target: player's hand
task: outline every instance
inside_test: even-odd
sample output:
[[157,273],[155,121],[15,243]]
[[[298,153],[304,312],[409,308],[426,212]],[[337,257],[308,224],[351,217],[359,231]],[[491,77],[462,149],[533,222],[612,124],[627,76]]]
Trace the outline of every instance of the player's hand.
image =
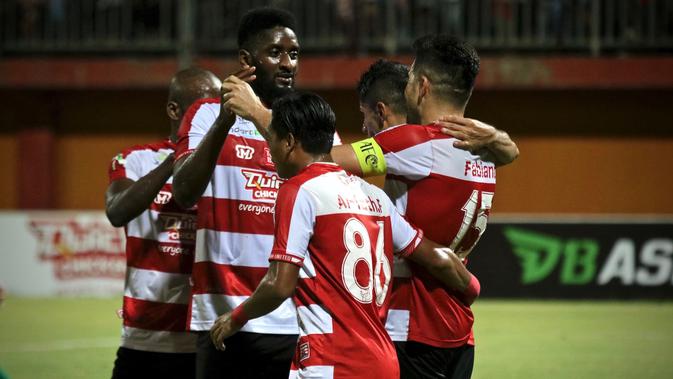
[[254,73],[256,68],[253,66],[245,66],[244,68],[230,75],[224,80],[220,90],[220,113],[218,118],[228,121],[220,123],[230,124],[233,123],[235,113],[232,112],[225,107],[226,100],[225,95],[230,92],[231,84],[226,84],[236,80],[243,83],[255,80],[256,76]]
[[445,134],[455,137],[458,141],[454,142],[453,146],[460,149],[470,151],[471,153],[479,155],[484,152],[487,148],[497,137],[497,129],[492,126],[477,120],[473,119],[455,116],[445,116],[434,122],[442,127],[441,131]]
[[231,318],[231,312],[229,312],[217,318],[212,327],[210,331],[211,339],[216,349],[223,351],[225,350],[224,340],[234,334],[240,330],[240,326],[233,322]]
[[265,112],[267,110],[252,88],[248,83],[257,77],[253,74],[256,67],[250,67],[241,71],[243,75],[231,75],[223,81],[222,88],[221,103],[224,109],[230,112],[248,120],[252,120],[255,116],[255,112],[259,112],[262,108]]

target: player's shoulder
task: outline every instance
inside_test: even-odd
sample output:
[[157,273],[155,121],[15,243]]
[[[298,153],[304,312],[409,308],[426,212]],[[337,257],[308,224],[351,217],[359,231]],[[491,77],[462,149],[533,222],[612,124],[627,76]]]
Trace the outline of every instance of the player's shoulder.
[[220,98],[203,98],[196,101],[189,106],[185,112],[183,119],[183,124],[185,119],[189,124],[199,115],[214,115],[216,118],[219,114],[220,104]]
[[392,152],[404,150],[411,147],[425,143],[438,138],[449,138],[449,136],[442,134],[439,127],[433,124],[424,125],[416,124],[403,124],[391,127],[380,132],[374,136],[374,140],[380,145],[385,152]]
[[133,145],[122,150],[116,157],[120,156],[124,158],[127,158],[132,155],[136,155],[139,153],[147,152],[152,153],[158,152],[164,150],[169,150],[173,151],[175,148],[174,144],[167,140],[161,140],[143,144],[139,144]]

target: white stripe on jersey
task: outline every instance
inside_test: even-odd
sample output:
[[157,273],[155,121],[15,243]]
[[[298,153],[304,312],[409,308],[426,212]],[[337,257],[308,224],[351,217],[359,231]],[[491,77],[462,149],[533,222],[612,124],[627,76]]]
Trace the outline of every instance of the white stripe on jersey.
[[482,168],[492,169],[495,173],[495,167],[493,163],[480,161],[479,157],[474,155],[467,151],[457,149],[452,146],[456,139],[436,139],[423,144],[432,144],[432,153],[434,157],[435,166],[432,169],[432,173],[468,181],[482,183],[495,183],[495,175],[491,176],[481,177],[472,175],[472,170],[466,170],[466,162],[474,163],[478,159]]
[[[249,297],[247,296],[231,296],[219,294],[195,294],[192,298],[192,309],[191,330],[202,331],[209,331],[215,319],[220,316],[217,310],[223,310],[223,313],[227,312],[239,305]],[[296,310],[291,298],[288,298],[276,309],[270,313],[260,318],[249,320],[241,330],[248,332],[271,334],[282,334],[287,335],[298,334],[298,327],[296,321]],[[292,325],[288,323],[288,318],[295,321]]]
[[298,316],[301,321],[300,328],[300,336],[304,336],[312,334],[326,334],[333,333],[333,321],[331,315],[323,309],[322,305],[316,304],[311,304],[307,306],[298,306],[297,309]]
[[136,299],[165,303],[188,304],[190,296],[189,274],[181,274],[169,273],[140,269],[132,267],[127,267],[126,277],[127,283],[124,295]]
[[[222,232],[206,229],[199,229],[196,234],[195,263],[202,262],[211,262],[239,266],[266,268],[270,265],[268,261],[273,241],[273,235],[259,234],[252,234],[228,232]],[[207,247],[219,247],[218,253],[208,252]]]
[[427,176],[431,173],[433,164],[432,157],[432,147],[431,142],[425,142],[397,152],[392,152],[384,154],[387,168],[387,174],[402,176],[414,180],[418,180]]
[[[127,326],[123,326],[122,333],[121,346],[127,348],[144,351],[148,351],[172,353],[194,353],[196,346],[196,336],[189,333],[181,332],[160,331],[140,329]],[[167,344],[168,340],[172,344]]]
[[298,370],[291,370],[288,379],[307,379],[311,378],[320,379],[333,379],[334,375],[334,366],[306,366],[308,367]]
[[389,309],[387,317],[385,326],[387,331],[389,335],[393,341],[407,341],[408,336],[410,313],[408,310],[393,309]]

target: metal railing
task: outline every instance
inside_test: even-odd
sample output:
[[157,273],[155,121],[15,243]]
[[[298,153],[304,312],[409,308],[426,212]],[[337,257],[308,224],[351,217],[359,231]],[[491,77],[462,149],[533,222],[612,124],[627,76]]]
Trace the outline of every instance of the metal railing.
[[297,18],[303,52],[368,54],[373,53],[401,53],[409,51],[414,38],[424,34],[440,32],[458,34],[483,51],[578,52],[596,55],[605,52],[673,52],[673,0],[226,0],[0,0],[0,54],[50,54],[89,53],[144,54],[179,54],[183,60],[189,60],[192,54],[219,54],[236,52],[236,22],[248,9],[258,6],[270,5],[289,9]]

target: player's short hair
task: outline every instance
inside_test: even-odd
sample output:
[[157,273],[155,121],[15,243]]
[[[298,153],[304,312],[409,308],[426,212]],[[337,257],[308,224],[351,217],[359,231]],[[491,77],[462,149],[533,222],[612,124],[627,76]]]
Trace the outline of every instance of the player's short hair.
[[406,103],[404,93],[408,78],[408,67],[402,63],[379,59],[368,68],[362,75],[357,86],[360,102],[365,104],[372,108],[379,101],[385,103],[394,112],[402,115],[406,115]]
[[441,98],[459,106],[464,106],[469,99],[479,71],[480,61],[476,50],[468,43],[452,36],[441,34],[427,35],[416,40],[413,45],[415,53],[415,61],[413,69],[415,75],[420,74],[426,75]]
[[246,48],[258,34],[262,31],[276,27],[285,27],[294,30],[296,22],[293,14],[285,10],[269,7],[262,7],[253,9],[244,14],[239,22],[238,31],[237,42],[240,49]]
[[325,154],[331,151],[335,131],[336,117],[328,103],[318,95],[308,92],[295,91],[290,94],[278,99],[273,103],[271,127],[277,135],[282,138],[291,133],[301,144],[303,150],[310,154]]

